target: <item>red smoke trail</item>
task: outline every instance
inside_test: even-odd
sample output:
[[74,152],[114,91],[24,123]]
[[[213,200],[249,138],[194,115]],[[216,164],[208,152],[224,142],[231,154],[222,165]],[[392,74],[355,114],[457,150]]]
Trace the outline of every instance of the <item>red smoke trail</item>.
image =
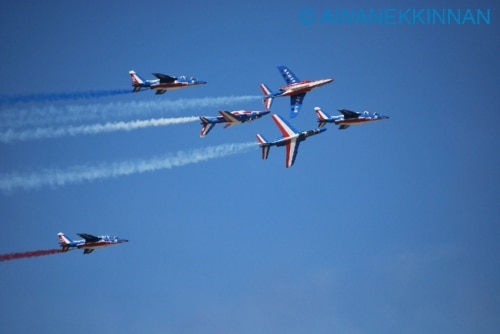
[[48,250],[42,250],[23,252],[16,253],[12,253],[0,255],[0,262],[5,261],[27,258],[56,254],[60,253],[63,251],[60,249],[50,249]]

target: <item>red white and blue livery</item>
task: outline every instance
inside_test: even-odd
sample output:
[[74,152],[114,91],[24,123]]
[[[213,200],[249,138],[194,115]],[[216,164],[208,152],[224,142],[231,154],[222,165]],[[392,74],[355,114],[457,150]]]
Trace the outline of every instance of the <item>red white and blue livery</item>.
[[263,100],[266,109],[270,110],[273,99],[276,97],[290,96],[290,103],[291,107],[290,114],[290,118],[297,116],[301,108],[306,93],[317,87],[325,85],[333,81],[335,79],[330,78],[311,81],[309,80],[301,80],[287,67],[282,65],[277,67],[282,75],[287,85],[280,87],[279,92],[273,93],[265,84],[261,84],[260,87],[265,96]]
[[257,134],[257,139],[262,150],[262,159],[267,159],[269,154],[270,146],[286,146],[286,154],[285,165],[287,169],[294,164],[298,151],[300,142],[304,141],[310,136],[316,135],[325,131],[326,131],[326,128],[321,128],[299,132],[279,116],[273,113],[272,117],[282,134],[283,137],[269,143],[261,134]]
[[226,123],[225,128],[244,123],[250,122],[270,113],[270,111],[255,111],[239,110],[237,111],[219,111],[220,116],[213,117],[209,117],[205,116],[200,118],[202,126],[200,137],[205,137],[216,124],[221,123]]
[[159,73],[152,73],[158,79],[146,80],[142,79],[135,71],[131,70],[129,73],[132,79],[133,92],[137,92],[145,89],[149,89],[156,90],[156,94],[162,94],[168,91],[173,90],[201,85],[206,83],[206,81],[202,81],[195,78],[194,77],[182,76],[175,77]]
[[97,236],[81,233],[77,234],[84,239],[78,240],[73,240],[63,234],[63,232],[58,233],[59,242],[62,248],[62,252],[66,252],[71,249],[82,249],[84,250],[83,254],[90,254],[96,249],[128,242],[128,240],[109,235]]
[[348,128],[349,126],[363,124],[369,122],[384,120],[389,119],[389,117],[381,115],[375,112],[372,113],[367,111],[361,112],[357,112],[345,109],[339,109],[338,111],[342,113],[342,115],[331,116],[326,113],[319,107],[314,108],[318,121],[318,127],[322,128],[326,123],[333,123],[339,126],[338,130],[343,130]]

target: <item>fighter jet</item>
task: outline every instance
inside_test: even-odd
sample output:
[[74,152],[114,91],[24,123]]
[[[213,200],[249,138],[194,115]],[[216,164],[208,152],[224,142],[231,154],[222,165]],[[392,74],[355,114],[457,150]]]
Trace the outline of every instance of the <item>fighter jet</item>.
[[159,73],[152,73],[158,79],[147,80],[143,80],[135,71],[131,70],[129,73],[132,79],[133,92],[137,92],[144,89],[151,89],[156,90],[156,94],[162,94],[169,90],[174,90],[182,88],[191,87],[199,85],[206,84],[206,81],[200,81],[193,77],[182,76],[176,77],[171,76]]
[[273,120],[281,131],[283,137],[269,143],[262,135],[256,134],[259,145],[262,149],[262,159],[267,159],[269,154],[269,150],[271,146],[286,146],[286,157],[285,164],[287,169],[293,165],[297,155],[300,142],[306,140],[306,138],[326,131],[326,128],[321,128],[299,132],[289,124],[276,114],[272,115]]
[[109,246],[116,245],[122,243],[128,242],[128,240],[119,238],[115,236],[103,235],[105,236],[94,236],[89,234],[79,233],[78,235],[84,239],[82,240],[73,240],[63,234],[61,231],[58,235],[60,244],[62,248],[62,252],[66,252],[71,249],[82,249],[84,250],[83,254],[88,254],[92,253],[95,249]]
[[298,115],[306,93],[317,87],[325,85],[333,81],[333,78],[323,79],[313,81],[307,80],[300,80],[288,67],[282,65],[277,68],[282,75],[287,85],[281,87],[277,93],[273,93],[265,84],[261,84],[260,87],[265,96],[263,100],[266,109],[270,110],[273,99],[276,97],[290,96],[290,102],[291,106],[290,117],[292,118]]
[[320,107],[315,107],[314,109],[316,113],[318,121],[318,127],[321,128],[327,123],[333,123],[339,125],[339,130],[347,129],[351,125],[357,125],[369,122],[384,120],[390,118],[387,116],[383,116],[376,113],[371,113],[367,111],[362,112],[356,112],[345,109],[339,109],[342,115],[335,116],[331,116],[322,111]]
[[270,113],[270,111],[253,111],[239,110],[237,111],[219,111],[220,116],[212,117],[200,117],[201,122],[202,126],[200,137],[205,137],[210,131],[217,123],[226,123],[225,128],[226,128],[246,122],[250,122]]

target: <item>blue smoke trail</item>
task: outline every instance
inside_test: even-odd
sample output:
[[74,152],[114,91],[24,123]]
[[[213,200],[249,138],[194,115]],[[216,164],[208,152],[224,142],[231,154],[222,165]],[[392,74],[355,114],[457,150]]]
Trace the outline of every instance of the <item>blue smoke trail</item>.
[[95,98],[100,98],[107,97],[132,93],[132,89],[113,89],[111,90],[96,90],[76,92],[60,93],[52,93],[38,94],[24,95],[5,97],[0,97],[0,105],[11,105],[24,103],[37,102],[53,102],[67,100],[77,100]]

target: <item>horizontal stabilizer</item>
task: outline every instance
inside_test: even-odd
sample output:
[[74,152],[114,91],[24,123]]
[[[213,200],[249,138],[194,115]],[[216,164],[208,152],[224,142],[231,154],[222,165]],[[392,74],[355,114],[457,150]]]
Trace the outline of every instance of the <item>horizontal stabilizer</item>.
[[268,142],[262,135],[258,134],[256,136],[259,143],[259,145],[262,149],[262,159],[264,159],[264,160],[268,158],[270,146],[268,143]]
[[211,130],[215,125],[215,123],[210,122],[204,117],[200,117],[200,119],[202,122],[202,127],[200,135],[200,137],[205,137]]
[[262,146],[262,159],[267,159],[269,154],[270,146]]
[[133,92],[138,92],[142,90],[140,89],[144,88],[140,85],[134,85]]

